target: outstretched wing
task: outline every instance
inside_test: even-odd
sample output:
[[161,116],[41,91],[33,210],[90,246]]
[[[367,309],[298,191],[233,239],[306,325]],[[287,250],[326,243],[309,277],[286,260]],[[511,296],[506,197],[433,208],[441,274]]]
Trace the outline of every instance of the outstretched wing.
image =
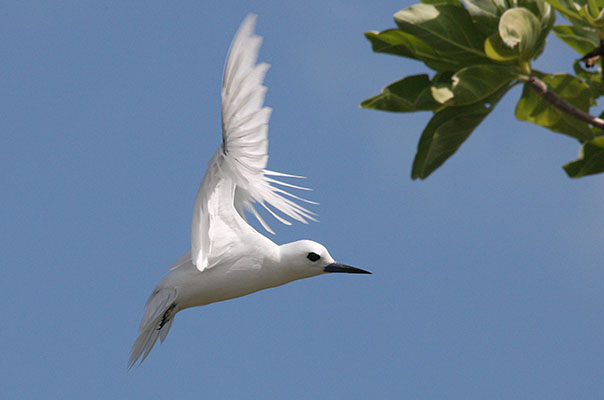
[[212,266],[211,259],[213,253],[223,253],[228,242],[225,236],[233,236],[232,240],[237,240],[237,234],[242,229],[251,229],[245,222],[244,210],[251,212],[268,232],[274,233],[254,207],[254,203],[260,204],[282,223],[290,225],[287,217],[305,223],[309,220],[315,220],[312,213],[291,199],[306,201],[273,184],[300,189],[309,189],[278,181],[270,176],[299,178],[301,177],[265,170],[268,159],[268,125],[271,109],[263,105],[266,91],[263,81],[269,65],[265,63],[256,64],[262,38],[254,34],[256,15],[248,15],[242,23],[231,45],[225,67],[222,91],[222,131],[223,143],[211,160],[195,200],[192,229],[192,259],[198,269],[203,270]]

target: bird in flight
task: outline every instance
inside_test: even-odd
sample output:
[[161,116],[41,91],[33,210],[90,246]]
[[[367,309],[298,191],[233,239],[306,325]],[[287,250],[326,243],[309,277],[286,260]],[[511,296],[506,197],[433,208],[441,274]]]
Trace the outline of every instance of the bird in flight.
[[254,202],[260,205],[281,223],[292,225],[286,217],[305,223],[315,215],[294,201],[307,201],[285,191],[284,187],[306,189],[277,180],[273,177],[301,178],[297,176],[266,170],[268,158],[268,125],[271,109],[263,105],[266,89],[262,82],[270,65],[256,62],[262,38],[254,34],[256,15],[248,15],[241,24],[230,47],[224,72],[222,91],[222,144],[211,159],[195,199],[191,232],[191,249],[172,265],[169,272],[158,284],[146,302],[146,309],[139,328],[139,334],[131,349],[128,367],[132,367],[140,358],[143,363],[158,339],[164,341],[178,312],[188,308],[236,298],[261,290],[326,273],[354,273],[369,274],[370,272],[336,262],[323,245],[309,240],[302,240],[278,246],[247,223],[245,211],[251,213],[267,231],[274,233],[254,207]]

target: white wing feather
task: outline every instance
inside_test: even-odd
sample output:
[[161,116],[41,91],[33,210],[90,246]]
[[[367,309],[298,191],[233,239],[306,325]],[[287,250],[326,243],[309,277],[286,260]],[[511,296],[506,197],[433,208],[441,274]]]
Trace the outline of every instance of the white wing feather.
[[269,67],[266,63],[256,64],[262,38],[254,34],[256,15],[248,15],[242,23],[231,45],[225,67],[222,94],[222,145],[209,162],[208,168],[196,197],[193,216],[191,257],[197,268],[202,271],[212,266],[211,258],[226,250],[221,246],[230,240],[237,241],[242,229],[252,229],[245,221],[244,209],[250,211],[268,232],[274,233],[254,208],[253,203],[259,203],[281,222],[290,226],[290,221],[274,212],[279,211],[286,217],[305,223],[309,220],[315,220],[312,213],[291,199],[313,203],[293,195],[273,184],[305,190],[309,189],[278,181],[268,176],[302,178],[297,176],[265,170],[268,159],[268,124],[272,108],[263,106],[266,89],[262,82]]

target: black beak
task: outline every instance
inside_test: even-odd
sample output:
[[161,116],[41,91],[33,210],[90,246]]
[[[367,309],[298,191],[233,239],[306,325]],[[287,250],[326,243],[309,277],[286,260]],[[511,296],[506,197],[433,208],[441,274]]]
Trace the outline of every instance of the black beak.
[[335,273],[348,273],[367,274],[371,274],[371,272],[365,270],[335,262],[328,265],[324,268],[324,272]]

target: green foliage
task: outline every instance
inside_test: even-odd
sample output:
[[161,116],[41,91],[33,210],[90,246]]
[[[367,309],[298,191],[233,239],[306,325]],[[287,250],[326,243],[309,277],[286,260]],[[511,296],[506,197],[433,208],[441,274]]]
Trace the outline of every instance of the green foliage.
[[[534,123],[542,126],[556,132],[562,133],[580,140],[581,142],[592,139],[592,132],[588,124],[577,120],[567,113],[561,112],[552,105],[551,103],[547,102],[528,86],[525,86],[521,97],[517,105],[515,113],[517,119]],[[539,74],[539,77],[555,92],[569,103],[583,111],[589,110],[589,106],[594,104],[593,99],[591,95],[589,86],[570,74],[559,74],[547,75]]]
[[553,28],[554,34],[565,43],[582,55],[587,53],[599,45],[599,40],[597,32],[594,29],[570,25],[559,25]]
[[476,62],[485,62],[485,56],[482,50],[483,45],[481,35],[474,25],[468,12],[462,7],[451,5],[436,5],[418,4],[400,11],[393,16],[400,30],[412,35],[440,53],[444,57],[450,59],[464,59],[470,65]]
[[567,174],[571,177],[576,178],[604,172],[604,136],[600,136],[583,144],[580,149],[578,160],[570,162],[563,166]]
[[561,14],[574,25],[579,26],[590,27],[596,29],[600,29],[603,27],[602,22],[603,22],[602,11],[604,4],[601,0],[545,0],[557,11]]
[[494,106],[509,88],[504,87],[488,98],[468,105],[445,107],[435,113],[422,133],[412,168],[411,179],[425,179],[451,156],[492,110]]
[[497,31],[500,17],[507,8],[507,1],[503,0],[467,0],[466,2],[467,9],[475,25],[482,33],[486,37]]
[[369,108],[387,111],[402,112],[409,112],[427,110],[435,110],[440,105],[432,96],[430,92],[431,86],[431,82],[427,74],[406,77],[385,87],[380,94],[364,101],[360,104],[364,108]]
[[532,12],[525,8],[513,8],[505,11],[499,21],[498,33],[505,46],[514,50],[518,59],[525,62],[530,61],[538,50],[537,42],[541,33],[540,22]]
[[[523,83],[524,88],[516,108],[516,117],[577,139],[582,143],[579,159],[564,166],[569,176],[575,177],[604,172],[604,131],[578,119],[557,102],[548,102],[542,93],[527,83],[531,76],[541,79],[560,100],[570,105],[570,109],[588,113],[597,98],[603,95],[601,73],[583,68],[577,61],[574,66],[575,74],[547,74],[532,70],[531,64],[544,50],[547,37],[551,31],[583,56],[600,46],[600,39],[604,37],[604,0],[462,0],[421,0],[421,2],[393,14],[397,29],[369,32],[365,34],[375,52],[396,55],[421,62],[434,72],[432,78],[425,74],[406,77],[385,87],[381,93],[362,102],[360,107],[393,112],[431,111],[433,115],[421,135],[411,174],[413,179],[425,179],[448,159],[475,130],[508,91],[516,84]],[[554,27],[555,10],[562,14],[573,25],[561,25]]]
[[451,92],[453,97],[445,103],[451,105],[470,105],[481,101],[516,79],[518,72],[515,68],[506,66],[499,66],[478,64],[461,69],[455,73],[451,79]]
[[392,54],[417,60],[424,62],[426,66],[437,71],[454,71],[466,65],[465,59],[448,59],[442,54],[422,41],[409,34],[397,29],[391,29],[381,32],[366,32],[365,35],[370,41],[375,52]]

